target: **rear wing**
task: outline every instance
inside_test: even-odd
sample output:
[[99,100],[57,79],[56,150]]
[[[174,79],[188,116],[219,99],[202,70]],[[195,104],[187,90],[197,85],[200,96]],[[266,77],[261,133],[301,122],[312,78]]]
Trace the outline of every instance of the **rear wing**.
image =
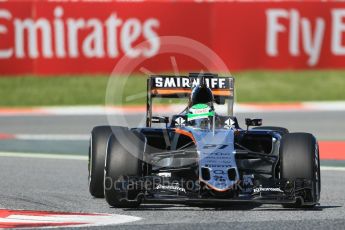
[[219,105],[227,105],[226,111],[229,116],[233,116],[234,90],[234,77],[220,77],[216,74],[202,73],[191,73],[187,76],[159,75],[154,75],[150,76],[147,80],[147,100],[146,123],[147,127],[151,127],[152,113],[152,102],[154,98],[189,98],[193,88],[200,83],[201,79],[204,78],[207,84],[211,89],[215,99],[215,103]]

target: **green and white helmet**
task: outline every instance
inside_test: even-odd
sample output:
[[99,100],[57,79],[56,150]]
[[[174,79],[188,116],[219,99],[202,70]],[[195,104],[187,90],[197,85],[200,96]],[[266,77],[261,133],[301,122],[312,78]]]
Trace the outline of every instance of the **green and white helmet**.
[[213,110],[209,105],[205,104],[195,104],[188,110],[187,117],[188,124],[195,127],[204,129],[206,128],[210,128],[212,117],[215,116],[215,112]]

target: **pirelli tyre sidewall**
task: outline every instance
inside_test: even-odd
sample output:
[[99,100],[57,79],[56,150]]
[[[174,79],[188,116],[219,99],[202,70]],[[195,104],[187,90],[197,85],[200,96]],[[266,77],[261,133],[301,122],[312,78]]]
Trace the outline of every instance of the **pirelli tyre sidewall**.
[[319,152],[318,144],[316,138],[312,134],[306,133],[290,133],[285,135],[282,139],[279,152],[280,158],[280,168],[281,178],[290,180],[301,179],[312,180],[312,190],[306,190],[304,194],[308,194],[303,198],[306,205],[302,205],[297,203],[294,205],[284,205],[287,207],[313,207],[319,202],[321,189],[321,177],[320,173]]
[[[110,206],[120,208],[130,208],[139,206],[141,202],[141,197],[140,190],[134,185],[135,181],[135,178],[139,178],[143,176],[143,161],[142,161],[146,143],[145,138],[142,134],[135,131],[128,130],[128,128],[119,128],[113,129],[115,135],[110,136],[106,153],[106,161],[104,173],[104,194],[106,200]],[[127,146],[132,145],[130,153],[124,146]],[[121,136],[122,138],[117,138]],[[122,137],[126,136],[126,138]]]
[[104,198],[103,180],[104,182],[104,172],[105,158],[108,140],[112,132],[111,126],[96,126],[91,132],[90,142],[89,147],[89,168],[88,166],[89,174],[88,178],[89,184],[89,191],[91,195],[97,198]]

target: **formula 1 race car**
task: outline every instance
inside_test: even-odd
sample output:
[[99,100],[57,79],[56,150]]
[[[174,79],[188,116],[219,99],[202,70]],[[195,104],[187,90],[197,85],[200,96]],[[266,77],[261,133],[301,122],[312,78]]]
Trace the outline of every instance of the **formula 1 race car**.
[[[284,127],[262,126],[262,119],[245,119],[246,128],[242,129],[233,115],[234,93],[234,77],[220,77],[216,74],[202,73],[193,73],[188,76],[170,76],[164,75],[150,76],[147,81],[147,100],[146,127],[132,128],[113,126],[96,126],[91,133],[89,156],[89,191],[93,197],[104,197],[110,206],[122,208],[139,206],[143,202],[154,202],[191,204],[224,202],[245,203],[281,204],[285,207],[313,207],[319,203],[321,186],[318,142],[311,133],[291,133]],[[157,98],[184,98],[188,100],[186,108],[181,112],[170,117],[152,115],[153,101]],[[154,123],[159,127],[152,127]]]

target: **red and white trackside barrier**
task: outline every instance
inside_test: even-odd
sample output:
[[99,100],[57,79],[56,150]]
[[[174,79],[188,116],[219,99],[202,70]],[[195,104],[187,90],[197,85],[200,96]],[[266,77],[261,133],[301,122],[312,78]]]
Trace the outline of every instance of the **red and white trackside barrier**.
[[[276,69],[345,68],[345,2],[335,0],[287,1],[210,1],[206,0],[162,1],[153,0],[129,1],[65,0],[61,1],[41,0],[6,0],[0,2],[0,76],[4,74],[69,74],[92,73],[110,73],[121,58],[125,56],[135,61],[141,58],[148,58],[143,67],[153,72],[171,72],[173,67],[169,57],[174,56],[180,71],[199,71],[206,67],[197,61],[196,53],[190,57],[173,53],[161,54],[163,44],[161,38],[165,36],[179,36],[189,38],[201,43],[212,49],[225,63],[229,70],[258,69]],[[227,71],[223,69],[210,69],[214,72]],[[136,46],[142,42],[147,42],[142,46]],[[138,71],[143,66],[138,66]]]

